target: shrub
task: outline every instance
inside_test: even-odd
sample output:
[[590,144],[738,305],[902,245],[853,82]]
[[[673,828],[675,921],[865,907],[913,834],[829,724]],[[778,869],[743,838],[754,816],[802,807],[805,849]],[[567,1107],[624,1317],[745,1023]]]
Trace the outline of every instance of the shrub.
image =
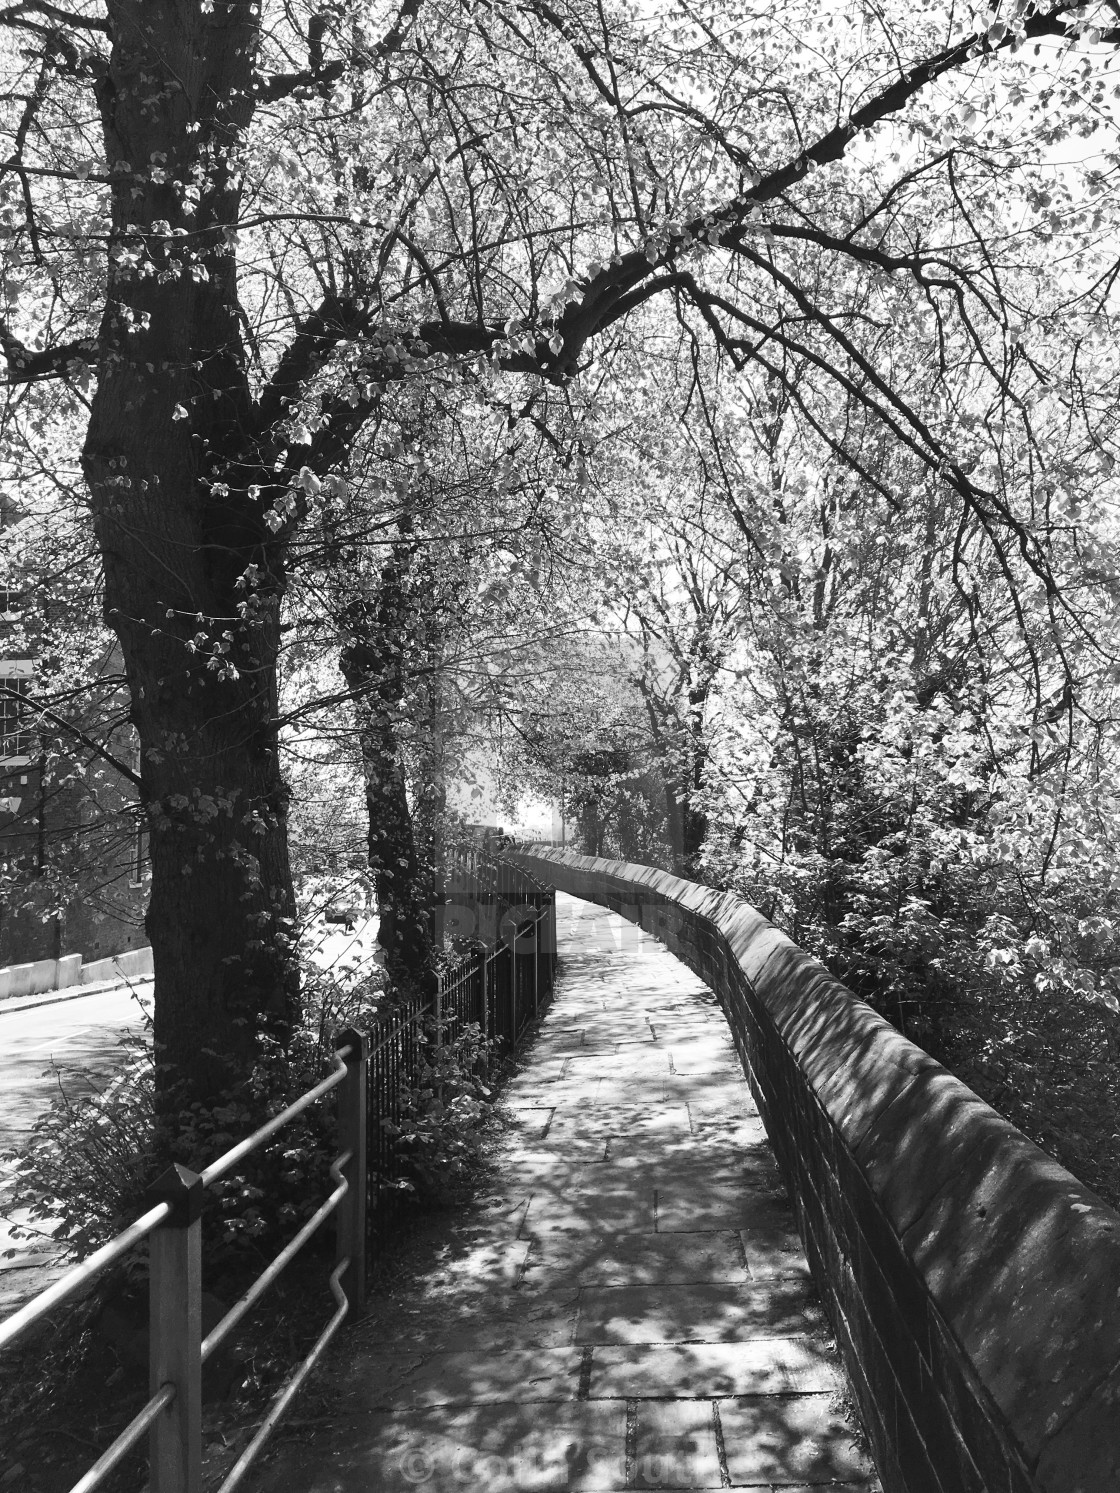
[[444,1203],[454,1200],[478,1167],[487,1121],[491,1113],[491,1091],[481,1075],[488,1070],[494,1044],[483,1036],[478,1023],[469,1023],[452,1036],[430,1023],[422,1035],[421,1060],[417,1073],[403,1095],[398,1120],[385,1128],[394,1138],[407,1183],[425,1202]]
[[[241,1086],[207,1109],[197,1104],[167,1120],[156,1120],[152,1053],[147,1038],[135,1033],[121,1039],[125,1057],[121,1072],[100,1088],[86,1072],[72,1074],[69,1090],[59,1073],[58,1093],[20,1148],[1,1157],[13,1170],[9,1207],[27,1210],[28,1226],[12,1232],[25,1238],[47,1234],[80,1260],[118,1233],[144,1210],[146,1189],[171,1159],[199,1172],[242,1137],[283,1110],[325,1075],[337,1029],[372,1022],[382,994],[378,982],[369,980],[347,992],[317,972],[310,972],[305,987],[304,1018],[285,1049],[265,1038],[255,1070]],[[329,1188],[329,1167],[337,1150],[334,1106],[328,1101],[306,1110],[230,1175],[211,1185],[202,1217],[208,1271],[235,1269],[241,1260],[272,1254],[319,1205]],[[147,1262],[139,1255],[126,1266],[127,1274],[144,1274]]]

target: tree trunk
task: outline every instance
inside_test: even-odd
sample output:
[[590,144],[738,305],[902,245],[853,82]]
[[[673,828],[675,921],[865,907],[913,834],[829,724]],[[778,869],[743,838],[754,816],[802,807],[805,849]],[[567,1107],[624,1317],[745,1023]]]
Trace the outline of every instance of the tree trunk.
[[[413,628],[412,599],[405,579],[410,557],[403,538],[394,548],[382,571],[376,600],[360,594],[346,606],[343,624],[351,639],[341,652],[340,667],[355,701],[364,770],[369,828],[369,862],[374,877],[379,913],[379,938],[392,991],[399,1000],[415,994],[427,998],[435,991],[433,873],[419,853],[398,729],[406,692],[406,662]],[[404,516],[400,528],[406,534],[411,524]]]
[[673,873],[688,879],[696,879],[699,874],[699,864],[709,828],[707,814],[696,806],[703,789],[709,753],[705,730],[705,710],[708,693],[707,685],[692,688],[688,697],[688,714],[683,725],[671,710],[659,711],[655,699],[639,680],[649,719],[654,746],[658,759],[666,806],[666,832]]
[[[435,991],[435,974],[433,941],[434,909],[426,890],[429,881],[417,853],[412,815],[408,802],[406,780],[392,717],[387,711],[365,711],[360,736],[366,779],[366,795],[369,820],[369,860],[375,884],[379,916],[378,938],[392,992],[398,1000],[415,995],[427,998]],[[344,670],[350,689],[361,690],[367,674],[354,666],[351,649]]]
[[429,621],[425,653],[428,676],[422,688],[423,714],[416,719],[415,770],[418,786],[414,800],[414,837],[428,903],[433,909],[443,904],[447,817],[447,772],[444,726],[445,702],[442,673],[442,653],[435,624]]
[[234,251],[224,228],[237,222],[240,203],[237,150],[251,114],[258,23],[250,0],[240,0],[205,15],[198,0],[109,0],[111,62],[97,89],[113,196],[106,310],[100,333],[98,381],[83,458],[105,570],[105,616],[120,638],[141,750],[142,798],[151,830],[152,892],[147,924],[155,958],[158,1089],[163,1108],[210,1102],[246,1074],[263,1026],[284,1036],[299,996],[288,937],[294,902],[285,831],[285,793],[277,756],[276,662],[283,565],[254,482],[263,453],[251,442],[254,416],[239,329]]

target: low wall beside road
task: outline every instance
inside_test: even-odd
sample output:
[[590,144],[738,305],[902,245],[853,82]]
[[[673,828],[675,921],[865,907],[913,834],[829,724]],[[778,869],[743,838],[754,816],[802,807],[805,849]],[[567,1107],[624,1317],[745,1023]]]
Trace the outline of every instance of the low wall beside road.
[[42,994],[81,985],[126,978],[150,976],[153,972],[153,950],[149,947],[125,952],[105,959],[84,963],[81,955],[77,954],[0,968],[0,999]]
[[108,958],[82,964],[80,979],[81,984],[99,983],[103,981],[150,976],[154,973],[153,954],[151,947],[126,951]]
[[807,1253],[861,1405],[886,1493],[1097,1493],[1120,1489],[1120,1216],[864,1003],[743,900],[649,868],[541,846],[505,854],[560,890],[613,909],[658,938],[710,985],[721,1003],[793,1201]]

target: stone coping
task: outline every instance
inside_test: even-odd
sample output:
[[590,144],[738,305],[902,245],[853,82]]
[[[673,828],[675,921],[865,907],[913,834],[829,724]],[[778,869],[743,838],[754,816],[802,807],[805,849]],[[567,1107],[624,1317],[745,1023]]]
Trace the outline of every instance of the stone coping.
[[[546,847],[527,847],[507,854],[566,892],[613,908],[655,934],[713,985],[731,1021],[754,1023],[739,1045],[777,1154],[797,1200],[808,1253],[826,1300],[839,1315],[881,1314],[873,1329],[852,1333],[848,1349],[865,1361],[848,1365],[879,1406],[902,1385],[908,1415],[920,1395],[946,1402],[945,1434],[967,1444],[967,1476],[930,1486],[1044,1490],[1048,1493],[1096,1493],[1120,1487],[1120,1216],[921,1049],[912,1044],[743,900],[651,868]],[[904,1434],[892,1449],[904,1489],[927,1484],[910,1481]],[[924,1410],[924,1445],[935,1467],[939,1421]],[[785,1094],[784,1112],[775,1118],[775,1097]],[[887,1368],[870,1361],[881,1348]],[[874,1278],[877,1290],[851,1284]]]

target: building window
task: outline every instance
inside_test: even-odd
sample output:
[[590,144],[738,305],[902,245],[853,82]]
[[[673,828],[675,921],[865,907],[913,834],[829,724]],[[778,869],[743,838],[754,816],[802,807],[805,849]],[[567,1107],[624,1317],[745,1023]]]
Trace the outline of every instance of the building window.
[[137,887],[150,875],[151,871],[148,827],[144,824],[138,824],[134,833],[130,884]]
[[28,758],[33,751],[33,733],[28,727],[29,710],[26,702],[30,695],[32,680],[28,674],[0,675],[0,759]]
[[0,620],[7,622],[15,622],[21,619],[23,609],[23,599],[21,591],[14,586],[4,583],[0,583]]

